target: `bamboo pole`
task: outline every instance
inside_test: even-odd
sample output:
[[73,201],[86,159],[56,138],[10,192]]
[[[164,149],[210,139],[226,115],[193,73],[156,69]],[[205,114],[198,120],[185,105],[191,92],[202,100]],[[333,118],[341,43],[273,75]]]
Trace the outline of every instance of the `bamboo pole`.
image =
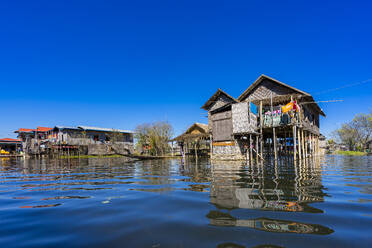
[[319,142],[319,136],[317,136],[317,147],[318,155],[321,155],[320,151]]
[[250,164],[252,164],[253,158],[252,143],[252,136],[250,133],[249,138],[249,148],[250,160]]
[[197,141],[195,141],[194,147],[195,153],[195,158],[197,162],[198,159],[197,146]]
[[305,149],[304,146],[305,148],[304,142],[305,144],[304,137],[304,131],[305,130],[301,129],[301,139],[302,143],[301,141],[302,154],[303,158],[306,158],[305,153]]
[[305,132],[305,156],[307,159],[308,155],[308,135],[306,131]]
[[296,152],[297,154],[296,147],[296,125],[294,125],[293,128],[293,151],[294,161],[296,161]]
[[213,145],[212,136],[210,133],[210,158],[212,158],[213,150]]
[[263,158],[263,145],[264,147],[263,138],[263,134],[262,130],[263,126],[263,113],[262,115],[263,110],[262,101],[260,101],[260,148],[261,158]]
[[273,142],[274,156],[275,162],[277,159],[277,141],[276,130],[277,129],[273,128]]
[[301,136],[300,132],[301,134],[300,128],[301,130],[300,126],[297,131],[298,141],[298,152],[300,161],[302,159],[301,144]]
[[256,148],[255,146],[256,150],[255,153],[256,151],[256,163],[258,163],[258,155],[259,157],[258,150],[258,135],[254,136],[256,137]]

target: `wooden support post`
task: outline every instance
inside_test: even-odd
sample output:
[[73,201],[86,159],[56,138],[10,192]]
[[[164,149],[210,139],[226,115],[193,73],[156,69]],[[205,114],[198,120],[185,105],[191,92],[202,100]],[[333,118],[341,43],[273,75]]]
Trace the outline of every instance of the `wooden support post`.
[[298,140],[298,148],[299,160],[303,159],[302,158],[301,145],[301,133],[300,129],[302,128],[299,127],[297,132]]
[[186,150],[186,142],[183,142],[182,149],[182,154],[183,158],[185,158]]
[[210,133],[210,158],[212,158],[213,150],[213,145],[212,136]]
[[277,129],[273,128],[273,142],[274,156],[275,162],[277,159],[277,141],[276,130]]
[[308,135],[306,131],[305,132],[305,156],[307,159],[308,155]]
[[293,151],[294,161],[296,161],[296,152],[297,154],[296,147],[296,125],[294,125],[293,128]]
[[320,151],[319,142],[319,136],[317,136],[317,151],[318,155],[321,155]]
[[256,148],[255,146],[256,152],[256,162],[258,165],[258,154],[259,156],[258,151],[259,153],[258,144],[258,135],[254,136],[256,137]]
[[253,160],[253,156],[252,145],[253,145],[252,142],[252,136],[250,133],[249,138],[249,147],[250,159],[250,163],[251,165]]
[[195,156],[196,162],[198,160],[197,147],[197,145],[198,141],[195,141],[194,148]]
[[316,153],[315,140],[315,136],[313,133],[312,137],[312,141],[313,151],[313,155],[315,158]]
[[304,132],[302,128],[301,131],[301,144],[302,154],[303,158],[306,158],[305,154],[304,141]]
[[262,115],[263,110],[262,101],[260,101],[260,111],[259,109],[260,113],[260,146],[261,160],[263,157],[263,145],[264,147],[263,138],[263,130],[262,132],[263,124],[263,113]]

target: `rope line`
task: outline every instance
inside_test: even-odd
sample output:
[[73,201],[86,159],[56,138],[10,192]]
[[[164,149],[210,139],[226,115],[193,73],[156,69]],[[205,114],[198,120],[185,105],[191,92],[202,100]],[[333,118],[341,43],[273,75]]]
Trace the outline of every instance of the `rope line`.
[[323,91],[318,92],[311,95],[317,95],[326,93],[339,90],[342,89],[351,87],[356,86],[367,83],[372,82],[372,78],[370,79],[369,79],[359,82],[346,85],[336,88],[330,89]]

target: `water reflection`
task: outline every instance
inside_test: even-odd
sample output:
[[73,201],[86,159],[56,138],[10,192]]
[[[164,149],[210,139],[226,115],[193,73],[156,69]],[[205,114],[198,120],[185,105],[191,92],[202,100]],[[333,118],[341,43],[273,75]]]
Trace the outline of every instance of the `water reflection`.
[[212,174],[211,179],[210,194],[211,202],[221,209],[231,209],[238,208],[266,210],[321,213],[323,211],[309,205],[309,203],[320,202],[324,201],[325,195],[321,181],[321,172],[319,164],[307,163],[293,165],[293,164],[284,162],[276,166],[272,164],[249,166],[236,162],[212,162],[211,170]]
[[235,226],[253,228],[258,230],[270,232],[285,233],[311,234],[325,235],[333,233],[332,229],[316,224],[311,224],[292,221],[273,219],[266,218],[248,219],[237,219],[229,214],[218,211],[210,211],[207,216],[210,220],[210,225],[221,226]]
[[[221,161],[212,161],[211,164],[205,163],[196,164],[191,161],[186,160],[183,164],[182,171],[184,174],[190,176],[194,182],[204,182],[208,180],[210,183],[210,202],[216,206],[217,210],[211,210],[206,216],[209,220],[211,225],[224,227],[235,226],[252,228],[263,231],[281,233],[316,234],[325,235],[333,233],[333,229],[317,224],[312,224],[293,221],[267,218],[244,219],[232,216],[230,212],[235,209],[250,209],[270,211],[302,212],[313,213],[323,213],[323,210],[311,206],[311,203],[318,203],[323,202],[326,195],[323,191],[321,169],[319,160],[309,160],[294,164],[284,160],[277,164],[273,163],[250,165],[243,162]],[[191,191],[196,189],[191,185]]]
[[[334,247],[347,246],[344,240],[353,241],[345,233],[350,234],[366,244],[371,240],[362,236],[372,225],[371,213],[372,205],[372,159],[357,160],[353,158],[329,156],[322,160],[314,159],[295,164],[285,160],[274,163],[267,161],[263,164],[250,165],[243,162],[211,162],[206,158],[199,158],[197,162],[191,158],[170,160],[132,161],[122,158],[54,160],[42,159],[23,160],[23,158],[0,160],[0,219],[5,220],[1,231],[5,231],[8,223],[12,228],[7,235],[17,241],[16,233],[22,233],[25,223],[34,223],[48,229],[58,230],[50,236],[59,237],[61,230],[65,230],[66,239],[77,245],[86,240],[78,237],[89,237],[93,244],[107,245],[102,240],[109,242],[114,247],[124,243],[131,247],[150,247],[154,245],[161,247],[286,247],[313,246],[304,237],[320,245],[326,238]],[[23,237],[24,244],[37,237],[46,238],[45,231],[40,227],[35,227],[33,235]],[[105,235],[89,235],[95,233],[105,233]],[[75,237],[68,236],[73,231]]]

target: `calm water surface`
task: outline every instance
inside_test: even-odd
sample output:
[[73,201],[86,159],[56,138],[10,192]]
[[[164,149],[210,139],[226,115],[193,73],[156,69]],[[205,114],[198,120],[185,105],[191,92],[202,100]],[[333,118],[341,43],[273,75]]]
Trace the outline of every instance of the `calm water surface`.
[[328,156],[298,165],[283,160],[276,165],[269,164],[250,166],[243,163],[225,162],[211,162],[207,160],[163,160],[132,162],[119,158],[60,160],[14,160],[0,159],[0,247],[216,247],[372,247],[372,157],[354,157]]

